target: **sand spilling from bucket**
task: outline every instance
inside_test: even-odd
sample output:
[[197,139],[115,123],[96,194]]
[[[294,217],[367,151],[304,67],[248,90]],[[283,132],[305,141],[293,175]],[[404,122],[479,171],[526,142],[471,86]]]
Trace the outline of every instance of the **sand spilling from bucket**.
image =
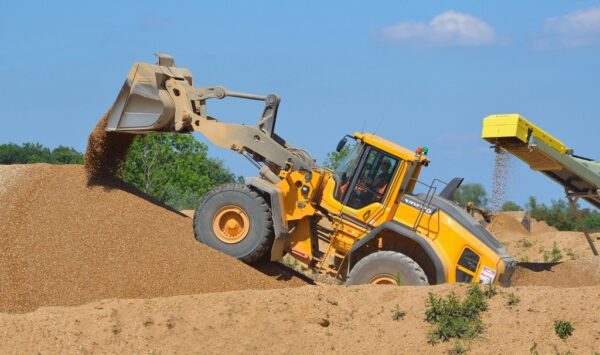
[[113,176],[117,174],[122,163],[126,160],[129,149],[136,135],[123,133],[109,132],[105,130],[108,118],[108,112],[98,123],[88,138],[88,143],[84,158],[85,166],[90,182],[94,183],[106,176]]

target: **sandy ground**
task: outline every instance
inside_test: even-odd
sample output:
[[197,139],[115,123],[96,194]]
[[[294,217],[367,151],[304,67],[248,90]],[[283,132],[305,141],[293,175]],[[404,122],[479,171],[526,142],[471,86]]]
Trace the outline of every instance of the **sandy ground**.
[[[438,294],[464,293],[465,285],[447,285],[427,287],[377,287],[305,286],[303,281],[276,265],[268,263],[255,269],[201,245],[194,240],[190,218],[158,204],[150,198],[115,180],[103,180],[105,185],[89,186],[84,168],[77,166],[52,166],[42,165],[0,167],[0,184],[9,192],[0,195],[0,306],[0,353],[359,353],[445,353],[453,343],[430,345],[425,341],[429,326],[423,319],[428,291]],[[533,345],[540,354],[566,352],[590,354],[600,351],[600,259],[589,257],[589,249],[581,233],[559,232],[538,222],[530,234],[519,224],[519,216],[507,214],[496,219],[489,227],[516,257],[528,257],[530,262],[521,264],[515,274],[513,287],[504,289],[490,301],[490,309],[482,314],[486,333],[468,345],[473,353],[529,353]],[[575,328],[573,336],[564,342],[554,334],[553,324],[556,319],[570,320]],[[566,261],[556,264],[544,264],[540,247],[551,249],[554,242],[560,247]],[[404,319],[396,321],[391,318],[396,306],[406,312]],[[507,297],[512,291],[521,299],[517,305],[507,306]],[[574,260],[569,260],[564,248],[569,248],[579,255]]]
[[[331,286],[308,286],[292,289],[258,291],[254,290],[139,300],[110,299],[81,306],[44,308],[25,315],[0,315],[0,353],[19,352],[26,348],[28,352],[55,353],[252,353],[405,353],[445,353],[453,343],[428,344],[425,338],[430,326],[423,320],[427,293],[446,294],[453,290],[462,293],[466,287],[444,285],[433,287],[395,287],[391,286],[346,288]],[[497,354],[516,353],[526,355],[535,343],[540,354],[566,352],[589,354],[600,350],[600,325],[596,311],[600,306],[600,287],[572,289],[557,289],[545,287],[509,289],[522,299],[516,306],[506,305],[508,290],[503,290],[490,301],[490,308],[482,315],[486,330],[483,337],[470,343],[472,353]],[[571,320],[575,329],[572,337],[565,342],[554,335],[553,324],[556,319]],[[393,321],[392,315],[397,306],[407,313],[403,320]]]

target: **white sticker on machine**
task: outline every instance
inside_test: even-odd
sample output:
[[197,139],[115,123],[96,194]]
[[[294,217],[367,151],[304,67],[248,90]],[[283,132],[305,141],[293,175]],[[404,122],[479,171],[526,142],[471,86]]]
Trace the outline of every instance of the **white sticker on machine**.
[[489,284],[493,283],[494,280],[496,275],[496,271],[486,266],[483,266],[482,270],[479,277],[479,280],[481,284]]

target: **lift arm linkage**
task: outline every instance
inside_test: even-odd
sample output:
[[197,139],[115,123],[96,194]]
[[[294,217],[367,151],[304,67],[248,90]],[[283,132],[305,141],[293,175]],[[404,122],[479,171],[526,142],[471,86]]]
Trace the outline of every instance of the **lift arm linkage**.
[[[153,132],[199,132],[215,145],[224,148],[231,149],[250,158],[256,162],[268,162],[269,169],[276,175],[281,170],[311,170],[314,166],[314,160],[303,150],[292,147],[274,133],[275,126],[280,98],[274,94],[265,96],[229,91],[223,87],[194,87],[191,73],[188,69],[175,67],[173,57],[163,54],[159,54],[158,64],[138,63],[133,65],[115,103],[110,111],[106,131],[134,133]],[[206,100],[215,98],[220,99],[231,97],[264,101],[265,105],[261,116],[256,126],[222,122],[208,115],[206,107]]]

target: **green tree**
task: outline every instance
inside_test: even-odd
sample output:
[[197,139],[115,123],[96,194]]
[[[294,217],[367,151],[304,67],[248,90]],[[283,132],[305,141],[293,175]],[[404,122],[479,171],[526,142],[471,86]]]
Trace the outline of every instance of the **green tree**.
[[52,150],[38,143],[25,143],[21,145],[10,143],[0,145],[0,164],[19,164],[40,163],[63,164],[83,164],[83,156],[81,153],[70,147],[60,146]]
[[585,216],[584,217],[584,223],[587,229],[593,231],[600,231],[600,214],[596,211]]
[[62,145],[52,150],[51,155],[51,159],[53,163],[60,164],[83,164],[83,154],[79,152],[74,149],[75,148],[63,146]]
[[460,206],[465,207],[467,206],[468,202],[473,202],[476,206],[481,207],[486,207],[489,201],[484,187],[480,184],[476,183],[468,183],[462,185],[455,191],[453,196],[453,200],[457,202]]
[[538,205],[536,197],[532,196],[529,196],[528,201],[525,205],[525,209],[530,212],[538,208]]
[[[535,197],[531,196],[528,200],[528,202],[525,207],[530,213],[533,218],[546,221],[549,225],[553,226],[562,231],[579,231],[581,228],[576,217],[572,212],[570,207],[567,201],[563,199],[559,200],[552,200],[550,206],[538,203]],[[582,209],[578,206],[579,212],[587,229],[592,230],[600,229],[600,214],[597,210]]]
[[198,199],[217,185],[236,181],[235,175],[223,166],[222,161],[208,157],[206,145],[195,140],[193,136],[189,135],[170,133],[153,133],[135,138],[129,152],[128,157],[120,172],[120,176],[123,180],[132,184],[144,192],[177,209],[189,209],[197,207]]
[[523,210],[519,205],[512,201],[507,201],[501,206],[502,211],[521,211]]
[[333,151],[328,153],[323,165],[325,167],[331,169],[336,169],[339,164],[343,158],[344,159],[347,156],[350,151],[351,146],[347,143],[342,149],[340,152]]

